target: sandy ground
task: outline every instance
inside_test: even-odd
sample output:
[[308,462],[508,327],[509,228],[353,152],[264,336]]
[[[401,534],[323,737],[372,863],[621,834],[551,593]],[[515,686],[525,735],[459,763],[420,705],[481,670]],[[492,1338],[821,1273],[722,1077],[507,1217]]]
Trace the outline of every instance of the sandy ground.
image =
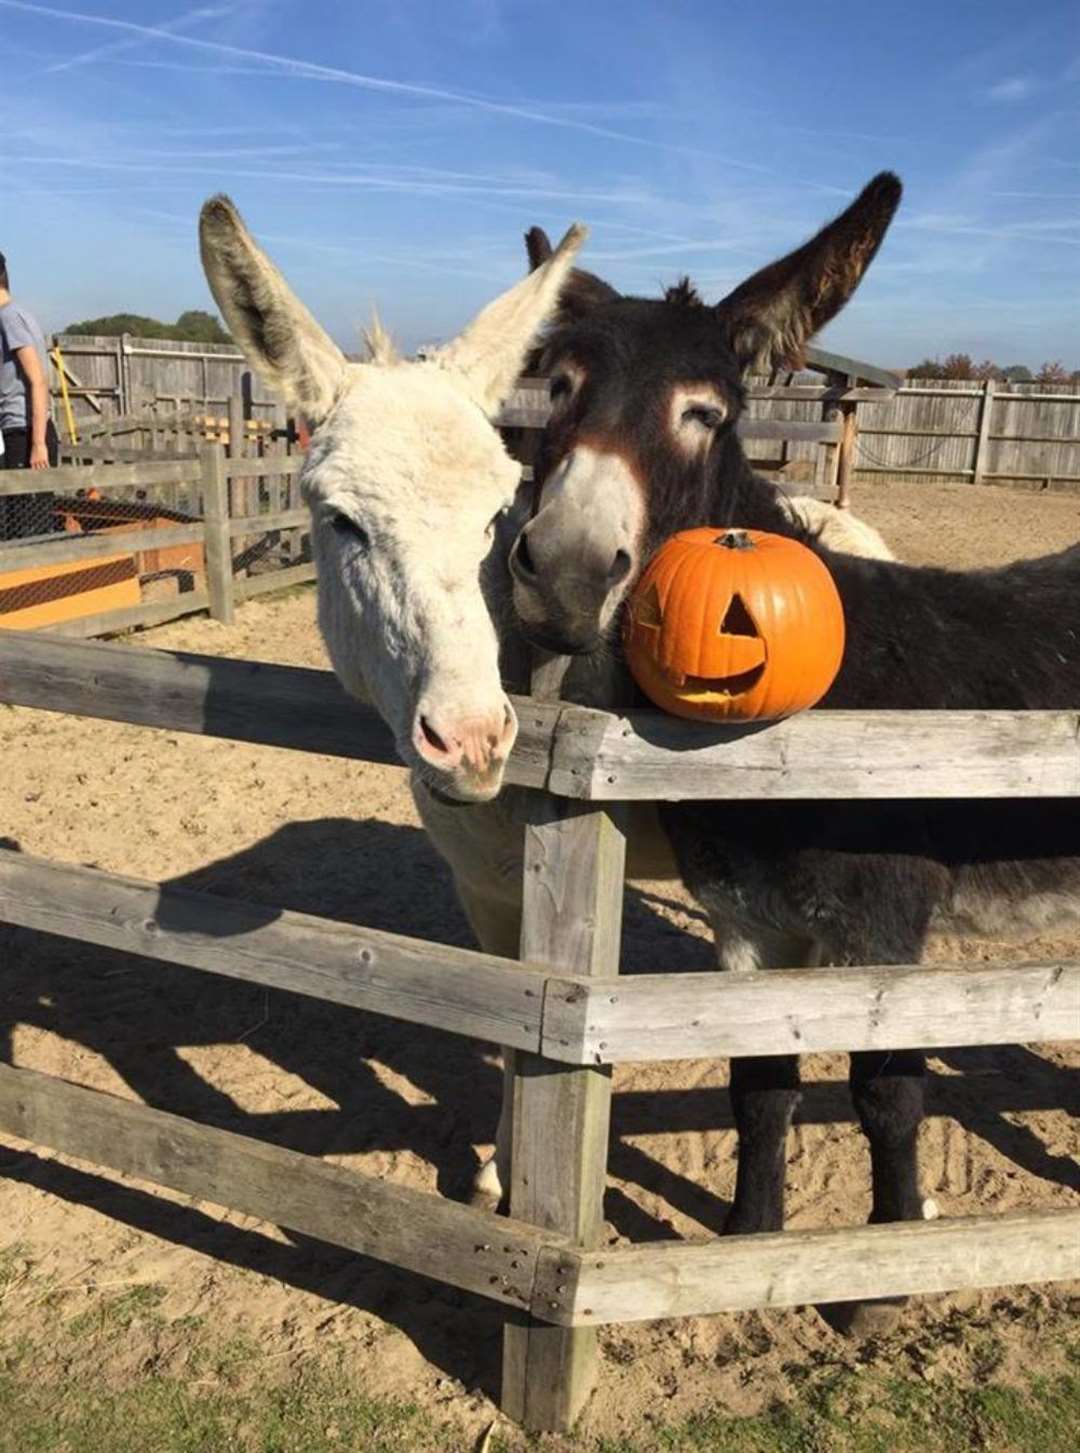
[[[491,1047],[201,974],[0,927],[3,1008],[14,1062],[449,1196],[462,1195],[495,1124],[499,1079]],[[60,1159],[47,1150],[7,1142],[0,1149],[0,1238],[10,1251],[3,1334],[33,1334],[44,1300],[69,1321],[99,1297],[148,1283],[161,1298],[153,1318],[133,1323],[122,1338],[88,1351],[107,1377],[188,1370],[203,1339],[235,1338],[285,1378],[310,1357],[342,1354],[373,1393],[414,1397],[474,1437],[495,1413],[501,1314],[486,1303],[211,1206]],[[419,828],[402,772],[395,769],[0,707],[0,751],[5,768],[0,836],[24,851],[457,943],[470,942],[447,875]],[[975,1375],[992,1331],[998,1375],[1041,1367],[1064,1336],[1070,1288],[963,1295],[914,1305],[888,1341],[854,1349],[810,1308],[606,1330],[602,1378],[583,1425],[593,1435],[627,1433],[716,1404],[752,1412],[783,1396],[798,1368],[856,1359]],[[925,1187],[946,1215],[1078,1205],[1080,1048],[1045,1046],[945,1052],[934,1057],[922,1151]],[[610,1242],[714,1235],[721,1229],[733,1186],[735,1145],[722,1063],[633,1066],[617,1071],[606,1232]],[[857,488],[854,503],[906,560],[987,564],[1060,548],[1080,538],[1080,499],[890,483]],[[844,1056],[804,1061],[807,1095],[789,1146],[789,1225],[836,1226],[863,1221],[869,1206],[868,1162],[844,1082]],[[134,644],[323,666],[310,590],[241,606],[234,629],[197,618],[142,635]],[[694,904],[663,886],[630,895],[625,954],[627,967],[708,968],[708,939]],[[1026,945],[1022,958],[1077,954],[1075,939]],[[985,945],[946,944],[945,957],[991,957]],[[42,1375],[60,1375],[69,1352],[42,1355]]]

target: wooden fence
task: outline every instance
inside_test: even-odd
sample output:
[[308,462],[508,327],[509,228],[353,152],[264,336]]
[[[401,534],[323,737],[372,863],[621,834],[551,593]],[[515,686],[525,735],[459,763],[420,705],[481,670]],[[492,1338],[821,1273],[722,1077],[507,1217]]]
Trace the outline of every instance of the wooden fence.
[[917,480],[939,479],[1043,488],[1080,486],[1080,382],[1053,387],[1036,384],[1003,384],[993,381],[924,381],[910,379],[890,398],[866,399],[860,411],[854,466],[856,477],[901,476]]
[[[842,494],[849,479],[887,476],[1052,488],[1080,486],[1080,384],[1072,383],[1049,389],[1045,385],[972,381],[906,380],[855,360],[812,347],[808,355],[809,374],[751,381],[749,419],[766,424],[795,423],[799,430],[755,436],[754,462],[804,484],[811,481],[824,498],[831,487]],[[58,335],[80,431],[103,429],[114,416],[151,416],[164,439],[174,417],[194,413],[224,416],[234,395],[243,398],[246,418],[259,423],[274,419],[277,402],[250,373],[240,352],[231,346],[142,339]],[[545,416],[520,405],[513,416],[533,428]],[[54,392],[59,398],[59,379],[54,358]]]
[[[0,630],[6,616],[57,593],[56,573],[76,562],[107,561],[127,578],[138,573],[133,601],[114,609],[74,611],[49,628],[68,635],[90,636],[165,622],[203,609],[225,624],[233,620],[236,603],[264,592],[313,581],[315,571],[304,541],[310,529],[310,511],[299,503],[300,454],[247,454],[219,444],[205,444],[183,456],[148,455],[140,451],[129,462],[109,462],[117,451],[102,447],[103,460],[45,470],[0,472],[0,499],[22,502],[40,496],[52,499],[52,511],[87,521],[79,533],[52,533],[0,542]],[[181,572],[160,557],[185,545],[196,547],[196,555]],[[10,580],[18,580],[17,594],[4,586]],[[164,597],[153,586],[171,585]],[[102,501],[93,507],[87,500],[91,494]]]
[[[0,1127],[10,1134],[195,1195],[494,1299],[508,1308],[502,1385],[504,1410],[532,1429],[567,1428],[581,1408],[595,1377],[598,1324],[1062,1279],[1080,1275],[1080,1209],[599,1249],[613,1062],[1080,1038],[1080,963],[829,969],[619,977],[624,855],[621,808],[604,800],[743,797],[1080,796],[1079,713],[811,713],[750,735],[639,712],[622,717],[528,697],[517,702],[522,734],[508,766],[509,781],[536,788],[526,832],[521,962],[0,851],[0,921],[488,1040],[512,1050],[514,1079],[511,1217],[503,1218],[24,1069],[0,1066]],[[0,699],[10,704],[380,761],[394,760],[390,734],[371,711],[346,698],[330,673],[0,633]]]
[[80,431],[119,417],[153,410],[165,419],[171,414],[187,412],[197,406],[203,412],[224,412],[234,394],[246,398],[251,418],[270,418],[279,402],[249,370],[240,350],[233,345],[113,336],[87,336],[60,334],[53,336],[52,389],[54,399],[61,399],[60,368],[64,371],[66,388]]

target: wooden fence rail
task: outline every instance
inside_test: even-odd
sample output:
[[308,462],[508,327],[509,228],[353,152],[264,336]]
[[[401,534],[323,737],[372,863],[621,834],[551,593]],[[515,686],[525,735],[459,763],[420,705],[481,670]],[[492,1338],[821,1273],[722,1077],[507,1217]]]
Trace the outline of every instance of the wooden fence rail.
[[[527,697],[514,697],[520,733],[507,767],[506,781],[585,801],[852,799],[1058,798],[1080,796],[1080,712],[1066,711],[811,711],[765,728],[709,727],[646,710],[620,715]],[[398,762],[390,734],[376,711],[347,696],[329,671],[58,639],[36,633],[0,632],[0,698],[17,705],[387,763]]]
[[[1011,965],[933,965],[634,975],[619,976],[617,942],[592,976],[582,953],[568,957],[536,938],[525,946],[532,961],[526,963],[306,915],[40,859],[0,848],[0,921],[501,1044],[565,1064],[583,1066],[772,1054],[997,1044],[1080,1038],[1080,961]],[[556,916],[566,933],[581,932],[584,919],[562,908]],[[562,821],[587,822],[581,811]]]

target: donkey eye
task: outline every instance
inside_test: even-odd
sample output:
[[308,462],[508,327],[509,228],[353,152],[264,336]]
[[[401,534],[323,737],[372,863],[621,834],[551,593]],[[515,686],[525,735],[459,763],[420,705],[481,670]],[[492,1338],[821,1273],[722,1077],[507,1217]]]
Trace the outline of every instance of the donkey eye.
[[331,522],[334,531],[340,535],[349,537],[365,551],[369,549],[371,541],[368,532],[348,515],[338,510],[332,515]]
[[551,379],[549,385],[549,399],[553,403],[570,395],[572,388],[572,382],[569,376],[564,374],[558,374]]
[[702,405],[692,405],[684,410],[682,416],[682,423],[694,423],[712,431],[718,430],[724,419],[724,412],[718,408]]

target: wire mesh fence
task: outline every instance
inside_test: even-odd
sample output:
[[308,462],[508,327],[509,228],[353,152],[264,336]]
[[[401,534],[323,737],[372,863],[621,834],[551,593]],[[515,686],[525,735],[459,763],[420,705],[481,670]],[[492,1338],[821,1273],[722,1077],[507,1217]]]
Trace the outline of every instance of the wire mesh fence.
[[107,494],[94,486],[72,489],[20,490],[10,471],[0,482],[0,584],[0,628],[37,629],[171,599],[205,589],[205,556],[202,521],[193,489],[188,491],[183,507],[155,496],[152,488],[138,485],[109,487]]

